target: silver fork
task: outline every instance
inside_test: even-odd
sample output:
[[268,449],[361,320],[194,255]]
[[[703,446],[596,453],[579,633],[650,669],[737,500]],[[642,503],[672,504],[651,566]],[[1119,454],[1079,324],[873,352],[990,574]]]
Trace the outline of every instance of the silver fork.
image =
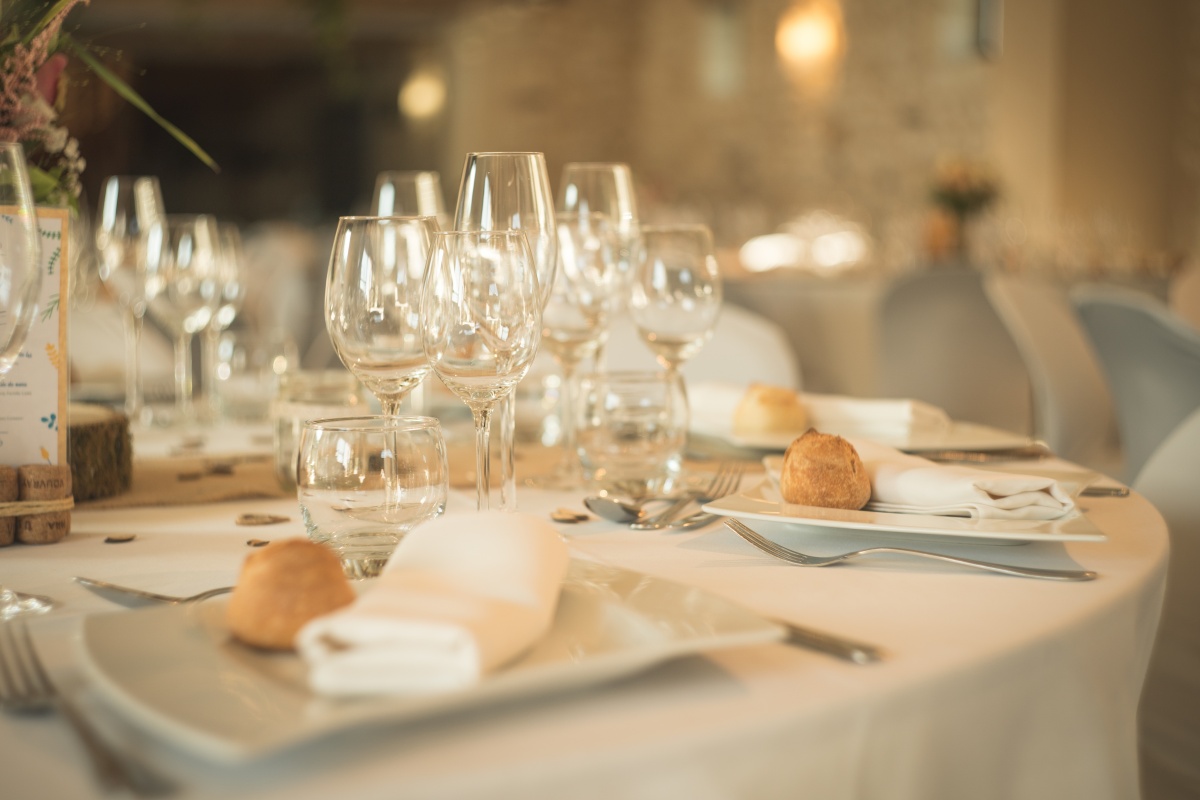
[[724,523],[739,536],[762,551],[793,564],[812,567],[830,566],[860,556],[875,553],[887,553],[913,555],[1015,576],[1066,581],[1088,581],[1098,576],[1093,571],[1020,567],[900,547],[871,547],[826,557],[811,556],[788,548],[764,537],[735,518],[725,518]]
[[682,497],[661,513],[648,519],[632,523],[629,527],[634,530],[657,530],[669,527],[677,514],[690,503],[695,502],[702,505],[732,494],[739,487],[746,468],[745,464],[728,461],[722,461],[707,486],[698,492]]
[[18,620],[0,623],[0,703],[7,711],[18,714],[32,714],[58,710],[71,725],[87,751],[97,778],[106,793],[124,788],[137,797],[162,797],[174,792],[175,786],[135,761],[127,754],[118,752],[104,742],[78,710],[54,687],[37,654],[25,623]]

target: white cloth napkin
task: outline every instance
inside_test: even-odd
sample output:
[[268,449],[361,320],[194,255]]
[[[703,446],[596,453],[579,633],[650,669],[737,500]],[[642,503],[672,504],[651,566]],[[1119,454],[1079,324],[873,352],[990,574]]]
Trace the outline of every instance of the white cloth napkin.
[[[902,439],[916,432],[936,432],[948,429],[952,423],[945,411],[922,401],[907,399],[858,398],[840,395],[808,393],[801,393],[801,400],[808,414],[810,426],[824,432],[888,439]],[[693,428],[702,433],[726,436],[731,433],[735,409],[749,388],[743,385],[714,381],[690,385],[688,392]]]
[[1070,494],[1055,480],[1047,477],[990,471],[966,466],[937,464],[926,459],[902,453],[890,447],[869,440],[850,439],[861,458],[871,480],[872,494],[867,508],[874,511],[959,516],[983,519],[1044,520],[1059,518],[1073,511],[1075,504]]
[[550,522],[527,514],[491,512],[444,516],[416,527],[402,539],[374,586],[348,607],[309,622],[297,635],[296,647],[308,664],[310,688],[319,693],[334,695],[377,694],[425,694],[465,688],[527,650],[550,628],[569,559],[566,545]]

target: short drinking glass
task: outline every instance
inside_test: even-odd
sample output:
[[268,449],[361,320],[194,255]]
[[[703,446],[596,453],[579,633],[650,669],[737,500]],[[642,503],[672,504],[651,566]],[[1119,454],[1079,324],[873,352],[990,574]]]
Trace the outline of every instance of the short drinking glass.
[[446,450],[439,423],[435,418],[414,416],[368,417],[310,420],[301,433],[297,480],[299,505],[309,538],[332,548],[340,558],[347,575],[354,578],[376,577],[403,536],[417,524],[440,515],[445,509],[448,481]]

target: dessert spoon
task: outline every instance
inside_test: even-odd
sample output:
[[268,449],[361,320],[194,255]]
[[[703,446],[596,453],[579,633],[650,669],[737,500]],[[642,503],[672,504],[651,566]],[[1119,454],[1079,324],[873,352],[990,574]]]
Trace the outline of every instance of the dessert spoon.
[[81,585],[93,591],[104,598],[128,607],[139,607],[158,604],[181,604],[201,601],[222,594],[233,592],[233,587],[219,587],[189,596],[177,596],[161,594],[124,586],[100,580],[77,576],[73,579]]

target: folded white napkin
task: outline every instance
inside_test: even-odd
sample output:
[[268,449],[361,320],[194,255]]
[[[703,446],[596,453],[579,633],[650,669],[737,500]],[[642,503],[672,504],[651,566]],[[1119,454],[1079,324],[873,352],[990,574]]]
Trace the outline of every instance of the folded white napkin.
[[1039,520],[1056,519],[1072,511],[1075,505],[1071,496],[1056,480],[1044,477],[986,470],[965,466],[938,464],[868,440],[850,439],[861,458],[871,480],[872,494],[867,509],[875,511],[957,516],[985,519]]
[[[936,432],[948,429],[952,423],[945,411],[922,401],[909,399],[863,398],[806,392],[801,394],[801,400],[809,417],[809,426],[824,432],[888,439],[901,439],[916,432]],[[692,384],[688,390],[693,429],[703,433],[730,435],[735,410],[748,390],[748,386],[716,381]]]
[[309,686],[318,693],[337,695],[376,694],[422,694],[462,689],[524,652],[546,632],[552,622],[568,560],[567,547],[553,526],[543,518],[517,513],[485,512],[445,516],[416,527],[404,537],[373,587],[348,607],[309,622],[297,635],[296,647],[309,666]]

